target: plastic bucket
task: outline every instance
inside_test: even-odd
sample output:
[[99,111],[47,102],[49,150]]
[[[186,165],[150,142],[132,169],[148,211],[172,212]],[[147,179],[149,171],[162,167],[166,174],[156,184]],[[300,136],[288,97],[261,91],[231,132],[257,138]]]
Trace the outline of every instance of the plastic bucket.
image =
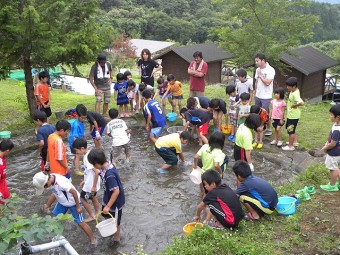
[[188,236],[195,228],[202,228],[203,226],[203,224],[198,222],[193,222],[186,224],[183,228],[183,230],[184,234]]
[[168,121],[173,122],[176,120],[177,114],[178,113],[172,112],[170,113],[169,113],[166,115],[168,119]]
[[0,138],[11,138],[11,131],[3,131],[1,132],[0,133]]
[[229,124],[227,127],[225,124],[222,124],[221,129],[222,133],[226,135],[230,135],[232,130],[232,125]]
[[190,174],[189,176],[191,181],[196,184],[199,184],[203,181],[201,180],[202,170],[199,168],[195,168],[197,169],[193,169]]
[[97,223],[96,227],[103,238],[104,237],[110,236],[113,235],[117,230],[116,221],[110,213],[107,213],[112,217],[109,219],[103,220],[102,222],[98,223],[98,218],[101,213],[102,212],[99,212],[96,217],[96,223]]
[[172,126],[168,128],[167,127],[167,132],[171,134],[174,133],[176,133],[180,131],[183,131],[183,126]]
[[279,214],[284,215],[291,215],[295,213],[296,207],[296,198],[292,197],[279,197],[276,209],[277,210]]

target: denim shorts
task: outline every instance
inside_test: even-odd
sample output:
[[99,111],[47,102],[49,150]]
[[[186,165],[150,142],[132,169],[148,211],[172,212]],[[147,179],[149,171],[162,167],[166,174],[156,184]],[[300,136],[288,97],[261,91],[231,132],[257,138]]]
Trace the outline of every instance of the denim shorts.
[[157,138],[160,137],[163,131],[164,127],[157,127],[155,128],[151,128],[150,132],[150,136],[153,136]]

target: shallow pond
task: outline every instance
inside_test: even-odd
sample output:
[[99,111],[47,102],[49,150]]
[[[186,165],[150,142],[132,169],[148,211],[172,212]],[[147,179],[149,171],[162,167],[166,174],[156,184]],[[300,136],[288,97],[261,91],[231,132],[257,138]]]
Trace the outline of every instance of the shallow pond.
[[[183,146],[186,162],[180,164],[168,174],[160,174],[156,171],[164,164],[148,140],[144,127],[134,126],[132,130],[132,139],[131,143],[132,157],[129,163],[123,163],[118,168],[125,189],[126,199],[126,204],[123,210],[122,223],[122,241],[117,251],[128,253],[134,251],[137,245],[142,244],[146,253],[154,254],[161,250],[170,243],[173,236],[182,234],[182,227],[187,223],[192,221],[196,207],[199,202],[199,187],[190,181],[189,176],[192,165],[193,158],[199,147],[197,141],[191,141],[189,145]],[[11,192],[19,194],[24,200],[22,206],[21,213],[28,216],[33,213],[40,213],[40,209],[47,199],[49,193],[45,192],[41,197],[35,196],[35,192],[31,183],[33,175],[39,170],[39,157],[34,150],[25,150],[9,157],[7,161],[8,177],[8,182]],[[285,164],[268,160],[255,153],[254,162],[256,175],[271,181],[278,185],[292,178],[295,173]],[[108,239],[100,238],[98,248],[90,252],[86,250],[87,239],[85,234],[72,222],[65,225],[64,235],[80,254],[117,254],[115,250],[108,245]],[[235,177],[229,166],[228,171],[224,176],[224,181],[233,188],[235,188]],[[106,135],[103,139],[103,146],[108,153],[111,143],[110,138]],[[231,158],[232,154],[232,146],[231,142],[227,142],[224,150]],[[82,178],[73,174],[73,183],[77,188]],[[89,224],[95,230],[95,221]],[[71,154],[67,154],[71,165]],[[100,236],[96,229],[95,236]],[[102,193],[98,192],[100,198]],[[229,165],[233,164],[232,160]]]

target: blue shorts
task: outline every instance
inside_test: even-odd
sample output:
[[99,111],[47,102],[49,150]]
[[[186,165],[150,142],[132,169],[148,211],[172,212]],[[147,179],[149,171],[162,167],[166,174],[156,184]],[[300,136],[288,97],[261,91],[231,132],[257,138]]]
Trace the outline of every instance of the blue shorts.
[[[172,93],[168,93],[165,97],[166,98],[170,98],[171,100],[172,97]],[[164,98],[163,97],[163,95],[159,95],[160,99]]]
[[76,206],[67,207],[62,205],[58,202],[55,206],[55,207],[52,212],[55,215],[62,214],[66,214],[68,210],[70,210],[75,222],[78,224],[82,223],[84,220],[83,215],[81,212],[79,215],[76,209]]
[[153,136],[157,138],[160,137],[163,131],[164,127],[157,127],[155,128],[151,128],[150,132],[150,136]]
[[[93,139],[96,139],[96,133],[95,126],[92,130],[91,135]],[[102,136],[102,135],[104,131],[105,127],[99,127],[99,132],[101,136]]]

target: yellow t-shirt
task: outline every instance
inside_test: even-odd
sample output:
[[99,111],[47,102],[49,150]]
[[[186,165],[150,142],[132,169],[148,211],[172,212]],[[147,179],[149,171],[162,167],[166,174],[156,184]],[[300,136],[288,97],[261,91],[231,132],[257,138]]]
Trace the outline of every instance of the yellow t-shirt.
[[168,91],[170,91],[171,92],[173,96],[181,96],[182,94],[182,86],[181,82],[177,81],[175,81],[174,84],[170,84],[170,81],[168,84]]
[[168,148],[174,147],[176,151],[176,153],[182,153],[181,146],[180,134],[176,133],[175,133],[159,137],[154,145],[159,149],[163,147]]

